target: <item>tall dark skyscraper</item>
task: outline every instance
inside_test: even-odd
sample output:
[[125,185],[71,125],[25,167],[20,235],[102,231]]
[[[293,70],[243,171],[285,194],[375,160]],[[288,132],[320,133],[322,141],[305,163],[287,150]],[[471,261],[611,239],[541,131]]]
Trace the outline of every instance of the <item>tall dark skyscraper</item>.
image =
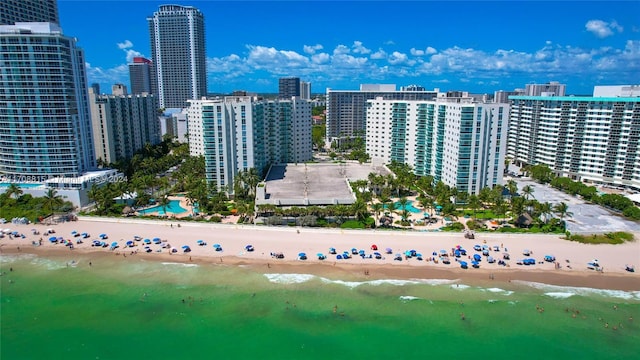
[[154,94],[154,84],[153,80],[154,78],[153,65],[151,61],[143,57],[134,57],[132,64],[129,64],[130,85],[131,93],[134,94],[141,94],[143,93]]
[[49,22],[59,24],[59,19],[57,5],[57,0],[0,0],[0,25],[12,25],[18,22]]
[[290,77],[288,78],[279,78],[279,98],[290,98],[294,96],[301,96],[301,83],[300,78],[294,77]]
[[160,108],[182,108],[188,105],[186,101],[190,99],[198,99],[207,94],[204,17],[198,9],[189,6],[169,5],[162,5],[153,16],[148,18],[152,58],[157,83],[157,93]]

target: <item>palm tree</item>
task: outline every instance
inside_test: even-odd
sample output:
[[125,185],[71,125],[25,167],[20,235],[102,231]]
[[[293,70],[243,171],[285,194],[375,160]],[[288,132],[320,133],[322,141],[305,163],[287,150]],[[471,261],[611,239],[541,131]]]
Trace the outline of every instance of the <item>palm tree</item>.
[[382,203],[378,202],[371,205],[371,208],[374,213],[376,217],[376,226],[378,223],[379,219],[379,215],[384,209],[384,207]]
[[59,195],[55,189],[48,189],[44,196],[44,203],[48,209],[50,214],[53,214],[55,209],[56,209],[63,204],[63,200],[61,196]]
[[356,200],[351,206],[351,211],[356,217],[359,221],[364,221],[365,218],[367,214],[367,207],[366,203],[361,200]]
[[553,206],[548,202],[543,202],[545,203],[540,203],[538,206],[538,210],[540,214],[544,219],[544,224],[548,224],[549,216],[553,214]]
[[529,197],[533,197],[536,198],[533,195],[534,190],[532,186],[528,185],[527,185],[523,187],[522,192],[526,200],[529,200]]
[[159,204],[162,208],[165,214],[166,216],[167,214],[167,206],[168,208],[170,204],[170,200],[168,196],[166,195],[164,195],[160,198],[159,203]]
[[509,193],[510,197],[510,201],[512,201],[514,197],[517,193],[518,190],[517,183],[512,179],[507,182],[506,187]]
[[409,215],[409,211],[407,209],[408,199],[405,197],[403,197],[399,199],[398,203],[400,206],[400,212],[402,221],[406,221]]
[[15,196],[15,199],[19,198],[22,193],[23,195],[23,192],[20,187],[20,186],[15,183],[10,183],[5,192],[9,197],[14,196]]
[[468,206],[472,209],[473,213],[473,219],[475,222],[476,218],[476,212],[481,206],[481,202],[478,196],[474,194],[470,194],[468,202]]
[[[564,223],[564,219],[565,217],[569,218],[573,216],[573,213],[568,211],[568,206],[565,202],[561,202],[557,204],[556,204],[553,209],[555,212],[559,217],[561,222]],[[566,229],[566,225],[565,223],[565,227]]]

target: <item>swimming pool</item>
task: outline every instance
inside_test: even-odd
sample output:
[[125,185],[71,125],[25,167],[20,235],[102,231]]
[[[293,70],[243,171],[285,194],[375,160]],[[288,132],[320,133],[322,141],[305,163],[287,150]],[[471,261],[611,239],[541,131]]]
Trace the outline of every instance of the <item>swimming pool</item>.
[[[181,214],[189,211],[180,206],[180,200],[170,200],[168,205],[166,207],[166,213],[171,214]],[[142,215],[148,215],[152,213],[156,213],[159,215],[165,215],[165,210],[163,206],[159,205],[143,210],[139,210],[138,213]]]
[[[412,213],[419,213],[423,211],[413,206],[413,202],[415,201],[408,201],[405,207],[406,210]],[[403,208],[400,202],[395,202],[394,205],[394,209],[397,210],[403,210]]]
[[11,184],[14,184],[21,188],[35,188],[43,186],[45,184],[39,183],[14,183],[4,182],[0,182],[0,188],[7,187]]

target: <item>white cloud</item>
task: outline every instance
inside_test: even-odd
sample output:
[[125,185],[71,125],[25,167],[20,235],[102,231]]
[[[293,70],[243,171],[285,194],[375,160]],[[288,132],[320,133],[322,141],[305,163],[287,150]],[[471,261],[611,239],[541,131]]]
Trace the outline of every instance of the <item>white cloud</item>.
[[380,48],[379,50],[369,56],[373,60],[384,59],[387,57],[387,53],[382,49]]
[[421,56],[425,55],[425,52],[423,50],[419,50],[414,48],[411,48],[410,51],[411,55],[416,56]]
[[393,65],[400,64],[407,62],[407,58],[408,59],[406,54],[395,51],[389,56],[388,62]]
[[388,40],[383,43],[385,45],[395,45],[395,42],[391,40]]
[[434,48],[429,46],[429,48],[428,46],[425,52],[427,53],[425,54],[433,54],[437,53],[437,50]]
[[316,52],[316,51],[324,49],[322,48],[324,47],[320,44],[315,44],[317,45],[304,45],[303,47],[303,51],[308,54],[315,54]]
[[357,54],[367,54],[371,53],[371,50],[363,46],[363,43],[360,41],[354,41],[352,48],[353,52]]
[[330,59],[330,55],[326,53],[318,53],[320,54],[316,54],[312,55],[311,59],[313,63],[318,64],[322,64],[328,62]]
[[615,20],[609,23],[605,21],[601,20],[589,20],[585,25],[586,30],[592,33],[596,36],[600,38],[604,38],[613,35],[615,30],[620,33],[623,32],[623,27],[618,24]]
[[351,51],[350,50],[347,46],[343,45],[338,45],[333,51],[333,55],[347,54]]
[[121,49],[127,49],[133,47],[133,43],[129,40],[126,40],[122,43],[117,43],[118,48]]
[[126,55],[126,59],[127,63],[129,63],[133,62],[133,58],[135,57],[139,57],[143,56],[143,54],[133,49],[134,44],[129,40],[125,40],[125,41],[121,43],[117,43],[118,48],[124,51]]

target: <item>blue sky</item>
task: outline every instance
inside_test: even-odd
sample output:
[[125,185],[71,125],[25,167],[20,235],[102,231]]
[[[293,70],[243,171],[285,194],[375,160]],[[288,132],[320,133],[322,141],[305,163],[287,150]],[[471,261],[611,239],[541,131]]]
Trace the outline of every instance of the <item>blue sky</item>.
[[58,0],[61,25],[65,34],[78,38],[78,43],[85,51],[89,82],[99,82],[105,92],[116,82],[129,84],[127,64],[133,56],[150,56],[149,33],[146,19],[163,4],[193,6],[201,10],[205,17],[208,88],[209,92],[228,92],[239,89],[257,92],[277,92],[278,77],[295,76],[311,82],[313,93],[324,93],[327,87],[340,90],[357,89],[363,83],[420,84],[428,89],[455,90],[491,93],[496,90],[511,90],[524,87],[526,83],[566,82],[568,94],[591,94],[594,85],[640,84],[640,1],[446,1],[339,1],[212,1],[100,0]]

